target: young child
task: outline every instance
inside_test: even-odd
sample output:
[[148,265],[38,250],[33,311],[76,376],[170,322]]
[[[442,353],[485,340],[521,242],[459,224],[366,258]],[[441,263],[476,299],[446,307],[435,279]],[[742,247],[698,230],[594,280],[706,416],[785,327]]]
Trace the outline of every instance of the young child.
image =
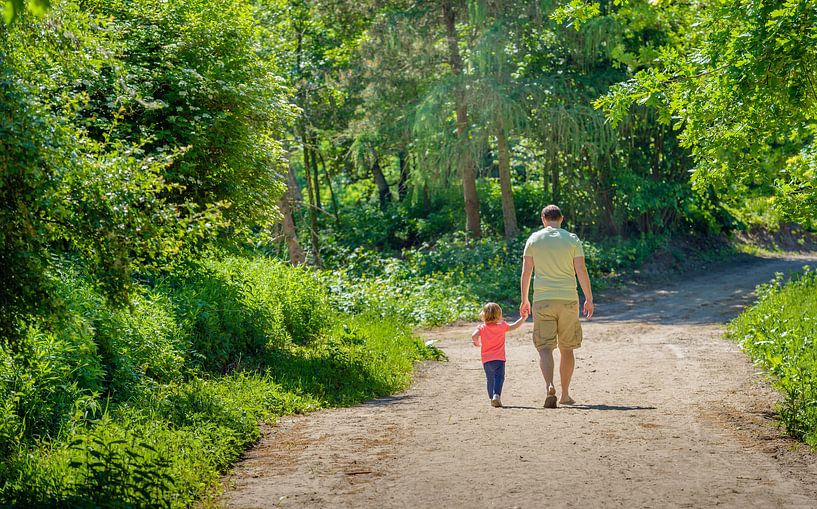
[[511,324],[504,321],[501,308],[497,303],[489,302],[483,308],[480,314],[483,323],[476,328],[471,336],[474,346],[481,346],[481,356],[487,380],[488,396],[493,407],[502,407],[500,396],[504,381],[506,356],[505,355],[505,333],[520,327],[527,317],[527,313],[523,314],[518,320]]

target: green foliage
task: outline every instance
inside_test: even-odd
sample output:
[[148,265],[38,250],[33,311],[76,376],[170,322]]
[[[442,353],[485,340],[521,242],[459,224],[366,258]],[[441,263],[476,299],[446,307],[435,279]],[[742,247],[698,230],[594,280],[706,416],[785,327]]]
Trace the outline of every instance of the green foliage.
[[806,272],[786,282],[782,273],[769,283],[759,286],[757,290],[758,300],[757,304],[742,314],[730,324],[729,334],[739,342],[744,350],[757,364],[767,370],[773,379],[773,384],[786,395],[780,406],[780,420],[791,435],[817,447],[817,341],[817,313],[817,273],[805,267]]
[[20,14],[11,26],[0,25],[0,114],[5,120],[0,126],[0,281],[9,291],[0,296],[0,332],[8,337],[19,317],[53,308],[52,293],[42,276],[51,269],[51,261],[66,253],[87,258],[86,270],[105,289],[106,296],[121,305],[127,301],[136,272],[163,268],[193,247],[227,230],[232,238],[258,225],[267,226],[277,215],[275,204],[280,189],[278,171],[281,153],[276,137],[291,114],[285,89],[270,71],[272,64],[257,55],[255,23],[247,2],[142,2],[59,2],[42,17]]
[[152,283],[137,285],[127,308],[112,307],[78,263],[61,260],[48,278],[62,309],[58,319],[19,323],[18,341],[0,344],[0,505],[25,506],[142,507],[186,507],[215,484],[219,475],[259,436],[258,421],[329,406],[350,404],[402,390],[410,383],[414,361],[440,357],[439,352],[423,344],[399,316],[370,311],[353,316],[332,305],[333,301],[319,274],[260,257],[209,257]]
[[[499,302],[511,316],[519,304],[521,261],[525,242],[532,229],[525,229],[522,235],[510,241],[487,238],[476,241],[460,234],[443,236],[434,243],[406,249],[397,257],[360,247],[353,249],[339,249],[326,259],[333,269],[323,273],[322,278],[331,293],[334,305],[345,311],[373,313],[385,316],[394,315],[411,324],[438,325],[462,319],[475,321],[483,303],[489,301]],[[646,236],[639,239],[612,239],[602,245],[584,240],[584,248],[589,272],[595,288],[602,287],[629,270],[640,265],[649,255],[666,242],[666,237]]]
[[719,0],[701,9],[692,10],[695,16],[684,38],[673,40],[662,49],[656,66],[639,72],[633,80],[615,86],[612,93],[597,102],[615,122],[628,112],[633,103],[659,107],[661,120],[681,130],[680,142],[690,150],[697,164],[692,180],[698,189],[714,188],[721,199],[737,204],[759,192],[776,196],[774,205],[787,220],[808,221],[815,215],[814,139],[817,126],[817,71],[811,63],[817,56],[817,36],[811,29],[817,21],[817,11],[812,0]]
[[211,371],[233,370],[242,363],[254,365],[261,361],[270,349],[279,348],[293,342],[306,344],[321,338],[331,326],[333,312],[330,308],[325,292],[314,290],[320,286],[316,276],[306,269],[290,268],[281,262],[259,259],[236,258],[205,259],[186,272],[181,272],[161,283],[159,287],[174,304],[178,316],[203,367]]
[[566,23],[567,26],[575,28],[578,31],[584,23],[600,14],[599,3],[588,3],[581,0],[572,0],[568,3],[555,9],[551,15],[552,19],[559,23]]

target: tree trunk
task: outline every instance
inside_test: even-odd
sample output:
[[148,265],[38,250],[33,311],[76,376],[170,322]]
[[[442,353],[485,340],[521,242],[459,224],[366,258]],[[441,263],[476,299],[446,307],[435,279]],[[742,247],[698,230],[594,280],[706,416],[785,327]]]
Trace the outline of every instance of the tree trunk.
[[398,197],[399,201],[403,202],[408,195],[409,163],[405,151],[401,150],[398,154],[399,165],[400,169],[400,175],[398,183]]
[[284,192],[279,201],[279,207],[282,214],[282,225],[283,235],[287,246],[290,262],[294,265],[301,265],[305,260],[304,253],[299,244],[293,213],[293,206],[295,199],[295,193],[297,189],[297,182],[293,171],[290,164],[286,178],[286,187]]
[[602,227],[605,234],[614,236],[618,236],[620,232],[619,228],[615,221],[613,198],[613,190],[607,170],[603,166],[598,173],[598,181],[600,189],[600,203],[602,207]]
[[308,146],[304,143],[303,152],[304,166],[309,203],[310,227],[310,236],[313,255],[314,266],[321,267],[320,250],[318,235],[317,207],[315,197],[316,193],[312,181],[312,167],[314,163],[313,157]]
[[391,200],[391,192],[381,168],[379,164],[379,158],[376,157],[372,166],[372,174],[374,182],[378,188],[379,200],[381,210],[385,210],[388,204]]
[[559,167],[556,161],[552,162],[551,175],[552,201],[553,204],[558,204],[560,200],[560,182]]
[[324,172],[325,179],[329,190],[332,203],[333,207],[333,211],[335,218],[335,222],[338,229],[342,228],[341,227],[339,212],[339,207],[337,199],[332,185],[331,176],[323,155],[320,151],[316,151],[320,159]]
[[422,190],[423,210],[427,217],[429,213],[431,208],[431,203],[429,189],[427,183],[424,183]]
[[663,131],[659,130],[655,135],[654,142],[653,160],[652,169],[652,178],[656,181],[660,180],[660,165],[662,160],[662,156],[664,144],[664,140]]
[[509,239],[515,237],[518,233],[517,221],[512,188],[510,170],[510,155],[505,132],[503,127],[499,126],[497,130],[497,138],[499,166],[499,175],[504,226],[504,237]]
[[317,151],[314,147],[318,146],[316,137],[313,137],[310,149],[312,170],[313,188],[315,195],[315,204],[316,212],[324,210],[321,203],[320,191],[318,166],[315,154]]
[[[480,213],[480,205],[476,188],[476,174],[473,161],[468,148],[468,124],[467,107],[464,90],[461,83],[457,83],[454,94],[456,113],[457,132],[460,150],[459,159],[462,180],[466,222],[466,231],[476,238],[481,237]],[[456,16],[451,0],[443,2],[443,9],[449,54],[449,64],[455,77],[459,78],[462,73],[462,62],[459,51],[458,38],[456,31]]]

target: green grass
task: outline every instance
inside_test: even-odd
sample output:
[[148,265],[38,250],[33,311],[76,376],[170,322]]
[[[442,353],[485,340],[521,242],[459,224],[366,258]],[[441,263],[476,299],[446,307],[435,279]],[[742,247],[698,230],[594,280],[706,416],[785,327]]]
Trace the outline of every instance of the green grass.
[[729,334],[739,342],[746,353],[760,366],[770,373],[774,386],[785,394],[779,410],[781,422],[789,434],[817,448],[817,310],[817,273],[807,269],[805,273],[784,284],[783,274],[778,274],[774,281],[758,287],[758,303],[743,313],[729,325]]
[[64,264],[60,272],[51,276],[52,289],[61,299],[63,311],[58,315],[29,319],[17,341],[0,344],[0,506],[156,507],[185,507],[217,485],[218,478],[259,435],[259,422],[293,413],[355,403],[400,391],[410,384],[414,362],[442,355],[417,338],[405,322],[390,314],[346,313],[336,308],[317,273],[260,257],[210,257],[169,278],[161,278],[137,288],[129,308],[112,308],[97,292],[76,264]]

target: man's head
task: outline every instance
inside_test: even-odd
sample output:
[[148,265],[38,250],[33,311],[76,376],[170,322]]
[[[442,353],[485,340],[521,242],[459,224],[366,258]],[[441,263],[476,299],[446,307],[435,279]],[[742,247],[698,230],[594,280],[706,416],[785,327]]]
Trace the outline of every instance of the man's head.
[[552,204],[547,206],[543,209],[541,213],[541,217],[542,221],[545,226],[554,224],[555,223],[561,224],[563,217],[561,212],[558,206]]

